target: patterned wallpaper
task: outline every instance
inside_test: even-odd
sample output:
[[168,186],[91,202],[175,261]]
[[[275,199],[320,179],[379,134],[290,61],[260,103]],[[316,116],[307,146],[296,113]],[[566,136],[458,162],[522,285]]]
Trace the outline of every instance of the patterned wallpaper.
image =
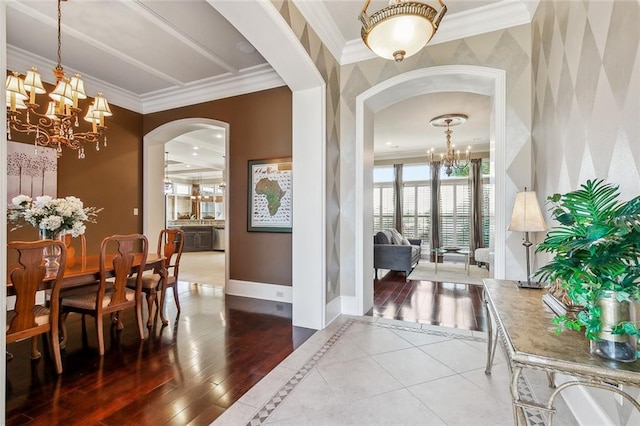
[[327,287],[327,303],[339,295],[340,291],[339,273],[340,269],[340,252],[339,248],[340,236],[339,220],[340,216],[339,170],[340,148],[338,133],[340,125],[340,113],[339,92],[340,70],[339,65],[294,4],[288,1],[272,0],[272,3],[292,29],[315,64],[326,83],[326,198],[326,279],[330,283]]
[[[401,64],[377,58],[343,66],[341,70],[341,82],[340,159],[342,166],[340,178],[341,196],[341,224],[342,252],[353,252],[355,240],[355,160],[355,98],[366,90],[387,79],[412,70],[441,65],[478,65],[506,70],[507,80],[507,95],[506,118],[507,122],[506,173],[506,206],[510,213],[517,190],[522,190],[524,186],[531,187],[531,139],[530,134],[532,109],[531,63],[531,33],[529,24],[490,33],[426,47],[416,55],[406,59]],[[507,233],[506,262],[507,278],[522,278],[527,274],[521,233]],[[348,264],[344,255],[341,262],[342,295],[354,295],[355,263]]]
[[536,185],[543,198],[550,194],[574,190],[587,179],[602,178],[619,185],[624,200],[640,194],[640,28],[640,4],[636,1],[554,1],[542,1],[532,21],[534,97],[533,127]]

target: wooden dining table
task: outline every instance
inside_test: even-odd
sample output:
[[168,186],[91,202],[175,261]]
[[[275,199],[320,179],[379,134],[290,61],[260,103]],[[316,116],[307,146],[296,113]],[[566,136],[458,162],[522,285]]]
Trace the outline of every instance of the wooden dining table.
[[[97,255],[88,255],[68,258],[61,285],[61,289],[79,288],[85,286],[89,286],[94,284],[100,280],[100,257]],[[150,270],[161,275],[160,286],[161,293],[159,311],[162,322],[166,325],[168,322],[164,315],[164,299],[167,271],[165,267],[165,257],[154,253],[148,253],[144,270]],[[114,277],[113,259],[115,254],[107,256],[105,264],[107,278]],[[44,290],[48,289],[53,280],[53,276],[46,276],[41,289]],[[7,295],[9,296],[14,294],[10,276],[7,276]],[[135,267],[139,266],[142,255],[136,254],[133,265]],[[14,267],[14,265],[8,265],[8,275]]]

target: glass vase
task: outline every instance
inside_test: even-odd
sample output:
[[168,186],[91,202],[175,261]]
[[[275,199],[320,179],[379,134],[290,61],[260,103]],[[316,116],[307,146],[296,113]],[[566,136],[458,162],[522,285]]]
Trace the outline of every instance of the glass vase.
[[[45,261],[46,274],[48,276],[57,274],[60,266],[59,259],[61,252],[59,247],[55,245],[51,245],[43,249],[43,257]],[[39,235],[41,240],[50,239],[56,239],[59,235],[54,231],[39,228]]]
[[614,326],[624,322],[635,322],[636,318],[635,304],[628,301],[618,301],[616,297],[616,292],[612,291],[606,291],[604,297],[598,300],[598,305],[601,310],[601,330],[598,334],[599,340],[592,340],[590,343],[590,349],[592,353],[607,359],[623,362],[634,362],[637,358],[637,336],[625,334],[613,334],[611,331]]

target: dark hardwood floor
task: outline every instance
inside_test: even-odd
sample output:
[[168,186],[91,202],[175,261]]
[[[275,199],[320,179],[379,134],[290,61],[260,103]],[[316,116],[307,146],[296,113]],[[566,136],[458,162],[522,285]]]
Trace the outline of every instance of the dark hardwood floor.
[[171,297],[166,301],[170,326],[162,327],[156,323],[150,332],[150,338],[140,342],[137,336],[133,312],[126,312],[124,319],[125,329],[119,333],[114,333],[109,324],[105,325],[105,357],[98,356],[95,327],[92,317],[87,317],[87,343],[83,344],[80,315],[70,315],[68,322],[69,340],[63,354],[64,373],[59,377],[54,372],[50,355],[45,353],[39,361],[29,360],[29,340],[9,345],[7,349],[13,354],[13,359],[7,363],[6,404],[6,425],[66,424],[103,425],[146,424],[205,425],[211,422],[307,339],[315,331],[291,326],[291,305],[223,295],[221,289],[195,285],[181,286],[182,314],[176,319],[175,305]]
[[404,272],[390,271],[379,279],[374,280],[374,306],[368,314],[372,316],[441,326],[479,331],[486,331],[486,318],[482,301],[482,286],[456,283],[406,280]]
[[[105,324],[105,357],[98,357],[94,320],[87,316],[87,341],[83,343],[80,316],[73,315],[68,319],[69,340],[63,354],[64,373],[59,377],[54,373],[51,358],[45,350],[40,361],[29,360],[29,340],[9,345],[8,350],[15,356],[7,365],[6,402],[6,424],[11,425],[65,424],[104,425],[145,424],[205,425],[214,420],[309,337],[315,331],[291,326],[291,305],[223,295],[221,289],[193,284],[180,286],[182,314],[176,318],[175,304],[170,296],[167,302],[167,315],[171,325],[163,327],[157,323],[150,329],[150,337],[140,343],[137,337],[133,312],[127,312],[124,318],[125,330],[114,333],[109,324]],[[474,330],[486,330],[480,286],[416,281],[406,281],[403,273],[390,272],[374,283],[374,307],[370,313],[374,316]]]

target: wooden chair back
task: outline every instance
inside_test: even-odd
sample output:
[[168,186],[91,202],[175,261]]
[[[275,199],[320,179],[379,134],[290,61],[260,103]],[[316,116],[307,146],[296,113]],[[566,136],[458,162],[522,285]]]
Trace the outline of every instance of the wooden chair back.
[[[128,235],[114,235],[106,238],[102,241],[100,251],[100,281],[96,306],[97,314],[117,311],[141,302],[141,291],[142,273],[145,268],[148,251],[148,240],[143,234],[130,234]],[[132,273],[136,276],[136,293],[135,304],[128,300],[125,293],[129,278]],[[102,304],[107,286],[113,289],[110,302],[107,307],[103,308]],[[109,261],[113,263],[114,277],[107,276],[107,265]],[[138,266],[134,267],[137,256],[140,260]],[[115,248],[115,257],[113,256],[114,252],[110,251]]]
[[184,243],[184,232],[179,229],[162,229],[160,233],[158,242],[157,253],[160,256],[164,256],[165,260],[165,265],[168,275],[171,268],[171,273],[176,280],[178,276],[180,259],[183,251]]
[[[9,242],[7,246],[9,251],[17,252],[18,260],[18,265],[10,271],[9,275],[12,286],[12,292],[16,297],[15,308],[7,313],[6,343],[11,343],[51,331],[52,335],[51,339],[57,373],[62,373],[62,368],[58,338],[59,306],[59,293],[66,267],[67,253],[64,243],[57,240],[39,240],[31,242]],[[60,251],[58,272],[54,275],[48,276],[43,260],[43,248],[56,245]],[[52,296],[51,304],[48,309],[36,304],[36,293],[44,288],[44,281],[51,281],[49,286]],[[37,359],[40,355],[36,348],[36,340],[33,341],[32,357]]]
[[[84,234],[79,235],[79,237],[75,238],[70,234],[66,233],[63,237],[63,241],[67,249],[67,261],[69,265],[73,265],[79,260],[86,264],[86,258],[87,254],[86,247],[86,238]],[[80,245],[80,252],[78,257],[78,251],[76,247],[76,243]]]

